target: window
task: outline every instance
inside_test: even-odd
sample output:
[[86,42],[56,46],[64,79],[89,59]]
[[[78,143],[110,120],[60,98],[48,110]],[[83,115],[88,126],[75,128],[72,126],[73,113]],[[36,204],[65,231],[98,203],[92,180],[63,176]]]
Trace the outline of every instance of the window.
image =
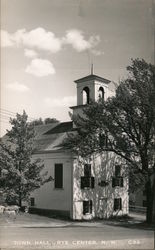
[[121,166],[119,165],[115,165],[115,177],[112,178],[112,187],[114,187],[118,186],[123,187],[123,177],[121,177]]
[[123,209],[122,208],[122,199],[121,198],[118,198],[114,199],[114,211],[119,210]]
[[101,87],[99,89],[99,99],[104,100],[104,89],[105,88]]
[[99,133],[99,144],[101,148],[103,147],[107,147],[108,143],[108,138],[106,134],[104,133]]
[[92,212],[92,200],[87,200],[89,201],[83,201],[83,213],[84,215],[89,213],[90,215]]
[[94,177],[91,176],[91,164],[85,164],[84,167],[84,176],[81,177],[81,189],[88,188],[94,188],[94,184],[95,180]]
[[117,186],[122,187],[123,187],[123,177],[113,177],[112,180],[112,186],[113,188]]
[[63,164],[55,164],[55,179],[54,177],[55,181],[55,188],[57,188],[62,189],[63,187]]
[[82,95],[83,93],[83,104],[89,104],[90,100],[88,99],[90,99],[89,92],[90,92],[88,87],[85,87],[83,90]]
[[82,178],[81,176],[81,189],[90,188],[94,188],[94,185],[95,181],[94,177],[87,177],[83,176]]
[[115,177],[117,177],[121,176],[121,166],[119,165],[115,165]]
[[84,176],[87,177],[91,177],[91,164],[85,164],[84,167]]
[[35,199],[36,198],[32,197],[30,199],[30,206],[35,206]]

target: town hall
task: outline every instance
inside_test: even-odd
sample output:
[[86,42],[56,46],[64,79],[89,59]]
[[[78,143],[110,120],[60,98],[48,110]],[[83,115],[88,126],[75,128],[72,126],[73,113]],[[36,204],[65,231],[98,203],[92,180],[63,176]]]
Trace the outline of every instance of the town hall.
[[[90,220],[94,218],[108,218],[112,216],[116,216],[127,215],[129,211],[128,182],[128,178],[125,173],[126,165],[117,155],[112,152],[103,152],[99,154],[94,154],[88,159],[83,159],[76,155],[70,149],[65,149],[62,145],[63,141],[67,138],[70,133],[76,133],[76,127],[72,120],[67,122],[58,122],[50,124],[36,126],[35,148],[34,150],[33,159],[40,158],[44,164],[44,170],[48,172],[49,177],[51,177],[51,181],[45,184],[31,194],[30,201],[30,211],[42,214],[52,214],[65,216],[75,220]],[[91,74],[75,81],[77,92],[77,106],[70,107],[73,115],[83,115],[83,109],[92,101],[96,101],[100,98],[106,101],[108,97],[115,96],[116,84],[109,80],[94,74],[91,71]]]

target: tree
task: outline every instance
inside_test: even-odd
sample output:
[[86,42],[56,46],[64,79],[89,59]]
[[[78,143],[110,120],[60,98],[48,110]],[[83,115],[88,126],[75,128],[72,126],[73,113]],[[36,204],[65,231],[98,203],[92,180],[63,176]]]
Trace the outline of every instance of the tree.
[[43,122],[42,118],[38,118],[40,119],[36,119],[31,122],[31,124],[35,125],[35,126],[39,125],[43,125],[44,124],[44,120]]
[[33,120],[31,123],[32,124],[35,126],[39,125],[50,124],[54,123],[59,122],[56,118],[48,118],[50,117],[44,119],[44,120],[41,118]]
[[45,124],[49,124],[59,122],[56,118],[45,118],[44,121]]
[[10,121],[12,128],[1,141],[0,146],[1,150],[0,157],[0,188],[3,192],[5,199],[7,203],[15,203],[21,206],[23,200],[27,200],[31,192],[38,188],[46,182],[51,180],[51,178],[47,178],[47,172],[43,172],[44,165],[42,164],[41,160],[37,159],[38,160],[32,160],[33,146],[35,133],[33,124],[27,122],[28,117],[24,110],[22,115],[17,114],[15,119],[10,119]]
[[77,153],[84,157],[98,152],[111,151],[125,159],[128,165],[130,175],[134,189],[141,185],[146,188],[147,204],[147,222],[151,222],[153,218],[153,187],[154,185],[152,177],[154,173],[155,168],[153,156],[154,144],[155,120],[155,66],[149,64],[143,60],[137,59],[132,60],[131,65],[127,67],[128,73],[129,73],[127,79],[121,81],[116,91],[116,96],[110,98],[105,101],[100,100],[96,103],[92,103],[85,108],[83,117],[72,117],[73,120],[77,127],[78,134],[70,135],[68,140],[63,144],[67,147],[70,147]]

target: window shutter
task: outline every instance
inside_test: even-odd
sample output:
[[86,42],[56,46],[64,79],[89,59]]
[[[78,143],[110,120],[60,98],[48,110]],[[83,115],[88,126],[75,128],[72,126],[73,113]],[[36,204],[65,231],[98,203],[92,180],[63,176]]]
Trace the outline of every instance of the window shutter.
[[81,189],[84,189],[84,181],[82,180],[84,180],[81,176]]
[[122,200],[123,199],[119,198],[119,210],[122,210]]
[[112,187],[115,187],[115,178],[113,176],[112,181]]
[[120,187],[123,187],[123,177],[120,177]]
[[55,188],[63,188],[63,164],[55,164]]
[[90,212],[92,215],[92,200],[90,200],[89,203]]
[[95,178],[93,177],[91,177],[91,188],[94,188],[95,180]]
[[117,209],[117,205],[118,207],[117,203],[117,199],[114,199],[114,211],[118,210]]
[[83,201],[83,213],[85,216],[86,212],[86,201]]

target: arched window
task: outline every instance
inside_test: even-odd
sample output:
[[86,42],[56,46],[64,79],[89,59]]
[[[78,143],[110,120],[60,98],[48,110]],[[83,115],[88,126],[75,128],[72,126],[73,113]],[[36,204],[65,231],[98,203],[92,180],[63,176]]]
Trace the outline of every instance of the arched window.
[[89,95],[89,91],[90,91],[88,87],[85,87],[83,90],[83,104],[89,104],[90,99],[89,101],[90,98]]
[[104,93],[104,89],[105,88],[101,87],[99,89],[99,99],[105,100],[104,99],[104,95],[105,91]]

